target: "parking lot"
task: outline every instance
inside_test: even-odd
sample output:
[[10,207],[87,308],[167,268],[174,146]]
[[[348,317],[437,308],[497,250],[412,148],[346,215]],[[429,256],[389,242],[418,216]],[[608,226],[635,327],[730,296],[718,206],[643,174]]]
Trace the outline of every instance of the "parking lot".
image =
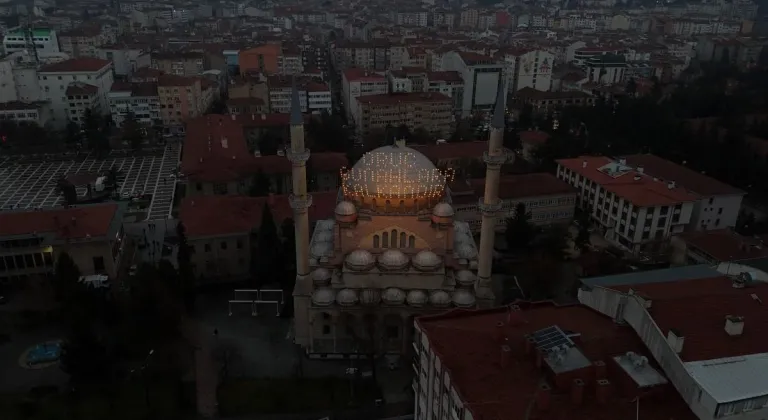
[[[123,151],[115,151],[102,160],[90,155],[45,155],[18,157],[0,157],[0,203],[0,210],[17,210],[55,207],[63,204],[63,199],[56,189],[56,183],[61,177],[79,174],[101,174],[113,167],[119,171],[118,182],[121,197],[128,197],[148,194],[152,196],[149,214],[149,220],[165,219],[170,215],[175,187],[175,179],[173,175],[178,165],[182,146],[176,142],[171,142],[161,149],[154,151],[148,151],[138,155]],[[78,195],[86,195],[86,186],[78,186]]]

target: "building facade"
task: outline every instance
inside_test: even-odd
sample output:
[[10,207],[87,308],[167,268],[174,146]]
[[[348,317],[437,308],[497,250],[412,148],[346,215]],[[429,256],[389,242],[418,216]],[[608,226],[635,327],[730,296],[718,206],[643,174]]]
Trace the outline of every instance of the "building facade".
[[56,128],[63,128],[68,123],[71,110],[69,99],[66,92],[70,85],[80,83],[89,85],[96,88],[95,96],[100,112],[108,112],[109,108],[108,94],[114,81],[111,62],[95,58],[89,58],[83,57],[46,65],[40,68],[38,75],[42,98],[50,102],[53,113],[53,122]]
[[417,93],[399,93],[363,96],[356,98],[355,125],[357,129],[357,134],[364,137],[370,134],[372,130],[382,130],[389,126],[394,127],[405,125],[411,130],[422,128],[432,134],[445,137],[452,131],[454,121],[453,108],[453,99],[440,93]]
[[136,83],[116,82],[112,87],[108,96],[109,98],[110,110],[113,120],[118,127],[121,127],[126,117],[130,112],[139,124],[146,126],[154,125],[158,121],[162,121],[161,115],[160,100],[157,84],[150,82]]

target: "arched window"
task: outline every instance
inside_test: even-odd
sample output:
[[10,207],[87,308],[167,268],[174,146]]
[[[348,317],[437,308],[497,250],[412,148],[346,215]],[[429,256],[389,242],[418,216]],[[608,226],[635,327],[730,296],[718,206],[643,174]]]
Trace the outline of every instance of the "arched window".
[[382,242],[383,248],[388,248],[389,246],[389,237],[388,232],[384,232],[382,235]]
[[374,235],[373,242],[373,248],[379,248],[380,246],[380,239],[379,235]]
[[409,248],[415,248],[415,237],[414,235],[410,235],[409,238]]
[[386,200],[385,205],[385,210],[386,212],[390,212],[391,210],[391,204],[390,200]]
[[403,231],[402,233],[401,231],[399,240],[400,244],[399,247],[402,248],[406,248],[407,245],[406,240],[406,235]]
[[400,212],[405,211],[405,204],[404,200],[400,200],[399,205],[399,210],[402,211]]
[[393,248],[397,248],[397,241],[398,237],[397,230],[393,229],[391,232],[391,247]]

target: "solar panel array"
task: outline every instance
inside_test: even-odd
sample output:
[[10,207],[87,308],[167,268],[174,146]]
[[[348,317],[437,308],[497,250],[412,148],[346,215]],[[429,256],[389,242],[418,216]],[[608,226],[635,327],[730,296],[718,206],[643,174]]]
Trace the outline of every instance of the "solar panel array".
[[572,340],[557,326],[551,326],[535,332],[532,335],[537,348],[549,352],[553,349],[564,345],[570,348],[575,346]]

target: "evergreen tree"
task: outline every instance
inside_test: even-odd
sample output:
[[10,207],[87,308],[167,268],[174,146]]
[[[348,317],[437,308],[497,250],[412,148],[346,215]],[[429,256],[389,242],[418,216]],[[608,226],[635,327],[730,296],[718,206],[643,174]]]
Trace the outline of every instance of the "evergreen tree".
[[280,242],[276,225],[269,205],[265,203],[263,208],[261,225],[258,232],[257,243],[257,253],[251,257],[256,259],[257,263],[255,283],[259,288],[273,280],[278,278],[281,273],[282,266],[280,257],[281,250],[278,245]]
[[196,281],[192,267],[191,258],[191,248],[189,244],[184,225],[180,221],[176,227],[178,243],[177,259],[178,265],[178,280],[180,283],[180,292],[187,312],[191,312],[194,310],[195,298],[195,289]]
[[100,155],[104,155],[109,152],[110,148],[108,135],[103,124],[102,118],[89,109],[85,111],[83,119],[83,128],[88,148]]
[[535,235],[535,230],[530,221],[531,215],[527,210],[525,204],[521,202],[516,205],[514,216],[508,219],[505,234],[505,238],[510,249],[518,252],[527,250]]
[[144,138],[139,123],[132,112],[128,112],[124,118],[122,130],[122,140],[129,145],[133,151],[137,151],[141,148]]
[[54,289],[58,301],[62,304],[73,302],[78,294],[79,285],[80,271],[72,258],[67,252],[63,252],[57,257],[54,273]]
[[81,129],[74,121],[69,121],[65,129],[65,143],[70,146],[76,145],[80,142],[81,136]]

